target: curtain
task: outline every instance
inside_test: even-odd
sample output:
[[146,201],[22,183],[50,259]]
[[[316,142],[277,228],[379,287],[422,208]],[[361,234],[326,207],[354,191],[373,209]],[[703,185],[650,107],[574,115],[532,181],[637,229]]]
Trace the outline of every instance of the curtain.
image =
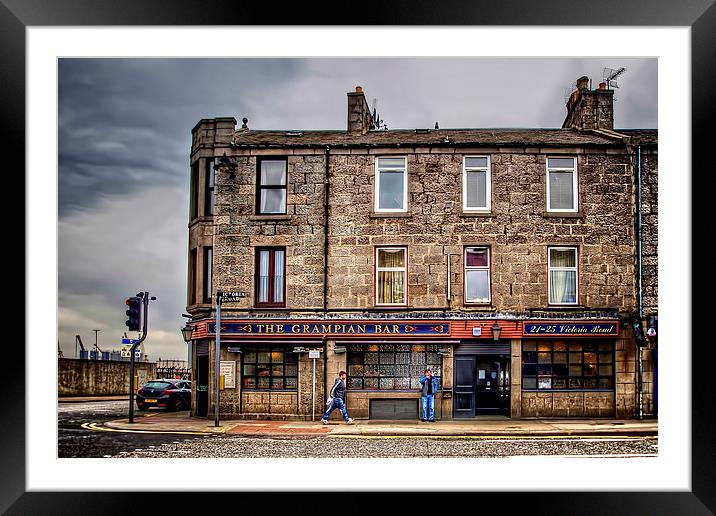
[[[550,270],[550,302],[555,303],[576,303],[576,270]],[[573,250],[555,250],[550,250],[550,264],[551,268],[576,268],[576,252]]]
[[[400,304],[405,303],[405,279],[406,274],[405,270],[395,271],[378,270],[378,303],[393,303]],[[378,269],[391,268],[405,268],[405,251],[401,249],[399,250],[378,250]]]
[[274,297],[273,302],[279,303],[283,303],[284,287],[284,250],[276,250],[274,256]]
[[550,209],[570,209],[574,208],[573,195],[573,172],[559,172],[553,171],[549,173],[550,189]]
[[259,302],[264,303],[268,302],[269,280],[269,262],[270,252],[267,250],[260,251],[259,272],[259,292],[258,298]]

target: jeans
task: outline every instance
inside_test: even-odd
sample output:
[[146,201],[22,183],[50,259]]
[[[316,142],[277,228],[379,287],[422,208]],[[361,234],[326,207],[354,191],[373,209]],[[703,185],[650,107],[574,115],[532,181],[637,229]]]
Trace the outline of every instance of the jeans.
[[324,420],[328,420],[329,416],[334,409],[338,408],[341,412],[344,420],[348,422],[349,418],[345,405],[341,398],[333,398],[333,401],[328,409],[324,414],[322,418]]
[[422,419],[425,420],[425,419],[434,420],[434,395],[433,394],[429,395],[422,395]]

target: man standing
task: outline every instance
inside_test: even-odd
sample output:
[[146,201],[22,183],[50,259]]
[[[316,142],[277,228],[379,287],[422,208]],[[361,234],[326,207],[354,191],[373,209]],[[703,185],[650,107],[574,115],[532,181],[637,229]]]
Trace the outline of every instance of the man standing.
[[422,400],[422,417],[421,421],[435,422],[434,415],[434,396],[438,388],[437,378],[433,377],[431,370],[428,368],[423,376],[418,380],[421,386]]
[[328,425],[328,419],[332,411],[337,408],[340,409],[346,424],[353,424],[354,420],[348,416],[345,404],[346,383],[345,382],[347,375],[345,371],[340,371],[339,376],[336,380],[330,392],[329,397],[330,404],[328,409],[324,414],[321,421],[324,425]]

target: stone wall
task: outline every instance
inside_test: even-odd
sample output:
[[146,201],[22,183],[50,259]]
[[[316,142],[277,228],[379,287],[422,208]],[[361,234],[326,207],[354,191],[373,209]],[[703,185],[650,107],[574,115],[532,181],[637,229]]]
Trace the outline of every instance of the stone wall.
[[[66,358],[58,358],[58,396],[97,396],[129,394],[129,362],[106,361],[96,360],[82,360]],[[135,373],[139,378],[139,386],[156,377],[156,363],[137,362],[135,366]]]
[[658,313],[658,156],[654,150],[642,149],[641,161],[642,169],[642,265],[643,303],[645,316]]
[[615,414],[614,397],[614,392],[533,392],[522,392],[521,403],[521,418],[568,417],[599,418],[613,418]]

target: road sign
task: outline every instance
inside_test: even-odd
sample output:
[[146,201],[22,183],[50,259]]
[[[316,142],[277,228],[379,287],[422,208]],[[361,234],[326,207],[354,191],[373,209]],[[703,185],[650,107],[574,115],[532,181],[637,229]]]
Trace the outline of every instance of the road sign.
[[312,359],[316,358],[320,358],[320,350],[309,350],[309,358],[313,358]]
[[247,297],[247,291],[222,291],[221,294],[221,302],[237,302],[241,299]]
[[138,342],[138,340],[136,339],[122,339],[122,344],[134,344]]

